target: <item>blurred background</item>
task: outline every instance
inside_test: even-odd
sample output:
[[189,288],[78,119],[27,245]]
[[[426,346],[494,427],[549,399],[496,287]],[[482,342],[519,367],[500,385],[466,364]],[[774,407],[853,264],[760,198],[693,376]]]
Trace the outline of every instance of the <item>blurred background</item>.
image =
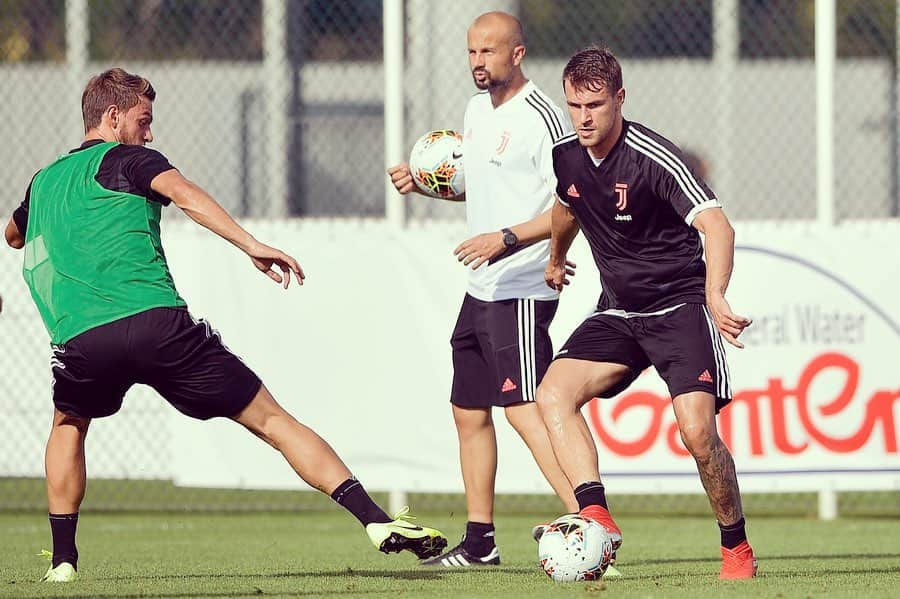
[[[473,91],[465,51],[465,31],[473,18],[488,9],[501,8],[519,15],[527,33],[526,74],[561,104],[560,70],[572,52],[595,41],[607,43],[622,60],[627,91],[626,115],[661,131],[706,160],[710,182],[736,219],[816,219],[816,3],[812,0],[693,0],[569,1],[527,0],[492,2],[461,0],[451,7],[422,0],[401,1],[397,24],[385,24],[380,0],[4,0],[0,5],[0,65],[4,139],[1,151],[4,213],[19,202],[16,192],[38,167],[75,142],[81,127],[78,99],[88,76],[116,63],[149,77],[159,92],[156,144],[239,216],[316,217],[384,217],[385,35],[402,44],[403,147],[431,128],[461,126],[463,106]],[[836,217],[843,219],[897,217],[897,9],[892,0],[841,0],[835,3],[834,129]],[[459,210],[438,211],[433,203],[409,211],[411,217],[459,217]]]
[[[474,90],[467,64],[465,32],[474,17],[488,10],[506,10],[520,17],[527,35],[526,75],[562,106],[561,70],[571,53],[595,41],[608,44],[622,61],[627,98],[624,115],[663,133],[698,158],[708,181],[735,222],[830,228],[860,221],[876,227],[895,226],[900,214],[898,136],[898,2],[891,0],[525,0],[435,2],[415,0],[0,0],[0,212],[5,220],[18,204],[33,173],[79,142],[82,132],[79,95],[90,76],[115,65],[150,78],[157,91],[153,146],[236,215],[265,226],[278,221],[345,232],[348,223],[365,232],[369,221],[407,230],[433,230],[454,240],[463,231],[464,207],[438,201],[401,201],[386,189],[385,166],[402,161],[415,139],[431,128],[461,128],[464,106]],[[41,458],[49,420],[45,332],[22,287],[20,256],[6,250],[0,269],[0,293],[7,297],[0,323],[0,411],[18,416],[0,421],[0,509],[42,509]],[[173,441],[163,401],[139,401],[127,406],[117,424],[110,424],[90,455],[99,482],[92,484],[85,507],[115,509],[188,507],[246,509],[328,505],[311,495],[189,488],[172,485]],[[867,496],[842,495],[842,510],[900,514],[900,491]],[[815,513],[815,494],[781,496],[775,509]],[[544,494],[502,496],[499,509],[543,506]],[[707,511],[703,497],[665,498],[671,509]],[[432,505],[462,505],[458,495],[431,496]],[[165,217],[177,229],[183,217],[169,209]],[[452,467],[455,447],[446,451]]]

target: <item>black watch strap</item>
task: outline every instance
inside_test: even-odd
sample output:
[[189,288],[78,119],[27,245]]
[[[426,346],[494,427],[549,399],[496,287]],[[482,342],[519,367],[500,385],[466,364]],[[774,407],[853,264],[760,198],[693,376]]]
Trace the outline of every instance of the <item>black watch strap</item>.
[[503,235],[503,241],[506,247],[509,248],[515,247],[518,243],[518,238],[515,233],[508,228],[504,228],[500,230]]

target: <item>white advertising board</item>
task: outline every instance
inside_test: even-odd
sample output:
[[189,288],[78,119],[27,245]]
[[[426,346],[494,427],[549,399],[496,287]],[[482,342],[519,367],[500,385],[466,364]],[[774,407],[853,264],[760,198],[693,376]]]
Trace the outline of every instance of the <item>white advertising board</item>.
[[[448,400],[451,375],[449,338],[465,285],[465,274],[450,253],[465,232],[457,223],[399,232],[382,223],[258,224],[257,236],[294,251],[309,274],[305,287],[285,293],[261,279],[237,253],[209,236],[182,229],[165,239],[177,282],[195,314],[206,317],[220,329],[226,342],[256,370],[281,403],[330,442],[369,488],[461,492],[456,440]],[[900,259],[896,225],[819,230],[801,226],[739,226],[735,270],[728,296],[734,310],[755,319],[743,338],[747,348],[727,350],[736,399],[719,417],[721,434],[733,451],[743,490],[900,489],[897,424],[900,410]],[[583,411],[595,435],[605,481],[618,492],[702,492],[693,462],[680,442],[665,385],[651,368],[618,398],[592,401]],[[276,454],[231,422],[192,422],[173,413],[173,477],[184,485],[298,488],[303,486]],[[552,332],[557,347],[592,309],[600,289],[588,249],[579,240],[571,255],[580,266],[572,286],[564,292]],[[549,491],[526,448],[496,410],[500,456],[497,486],[499,492]]]

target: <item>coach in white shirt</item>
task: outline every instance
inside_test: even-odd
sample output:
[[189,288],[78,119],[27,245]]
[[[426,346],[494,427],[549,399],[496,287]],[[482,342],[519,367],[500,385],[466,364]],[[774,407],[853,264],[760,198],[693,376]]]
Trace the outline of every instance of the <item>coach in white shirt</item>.
[[[454,375],[451,402],[460,444],[460,458],[469,515],[465,535],[460,545],[422,564],[447,567],[459,567],[500,564],[499,552],[494,542],[493,507],[497,449],[491,408],[503,406],[507,419],[529,447],[539,467],[569,512],[579,509],[571,487],[556,460],[545,427],[534,401],[535,391],[553,356],[548,329],[558,304],[558,294],[544,283],[544,271],[549,257],[550,215],[556,184],[551,151],[555,142],[572,131],[565,114],[524,75],[520,67],[526,51],[521,23],[512,15],[493,11],[478,17],[467,31],[469,63],[478,92],[469,102],[465,112],[463,147],[466,181],[466,210],[470,237],[454,250],[459,260],[470,268],[468,287],[452,338]],[[388,170],[396,189],[405,194],[416,190],[407,164],[403,163]]]

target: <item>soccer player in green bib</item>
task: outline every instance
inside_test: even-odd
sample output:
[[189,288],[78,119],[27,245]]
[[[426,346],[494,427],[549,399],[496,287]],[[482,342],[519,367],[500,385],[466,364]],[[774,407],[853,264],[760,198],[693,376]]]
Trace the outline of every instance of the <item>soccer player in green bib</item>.
[[230,417],[278,450],[305,482],[330,496],[359,519],[376,548],[387,553],[409,550],[421,559],[438,555],[448,542],[440,531],[411,524],[404,513],[392,519],[372,499],[325,440],[295,419],[278,404],[254,372],[224,346],[218,333],[205,321],[193,318],[175,287],[160,240],[161,208],[174,202],[187,216],[245,252],[256,269],[287,289],[293,276],[302,285],[304,274],[294,257],[260,242],[240,226],[208,193],[184,177],[162,154],[144,146],[153,140],[151,129],[156,92],[148,80],[115,67],[90,79],[81,100],[86,135],[81,145],[37,172],[4,231],[9,246],[25,250],[23,275],[51,339],[54,416],[46,451],[46,472],[50,524],[53,542],[52,562],[43,580],[66,583],[77,578],[76,524],[86,485],[84,442],[91,420],[117,413],[127,390],[135,383],[150,385],[180,412],[197,419]]

